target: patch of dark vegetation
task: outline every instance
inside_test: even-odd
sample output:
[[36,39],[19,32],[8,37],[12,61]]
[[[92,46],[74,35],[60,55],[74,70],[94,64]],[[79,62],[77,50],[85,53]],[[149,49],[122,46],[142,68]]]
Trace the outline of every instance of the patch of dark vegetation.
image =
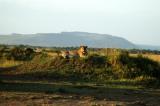
[[0,79],[0,83],[3,83],[2,79],[1,81]]
[[60,93],[67,93],[68,91],[64,88],[59,88],[56,90]]
[[107,61],[108,58],[106,56],[102,56],[95,54],[97,55],[92,55],[87,57],[89,58],[85,59],[86,63],[92,65],[90,66],[98,68],[105,67],[107,64],[108,59]]
[[45,90],[45,94],[51,94],[55,93],[55,92],[51,90],[47,90],[46,92]]
[[121,68],[122,70],[118,72],[123,76],[120,77],[127,78],[134,78],[142,76],[148,77],[152,77],[155,78],[160,79],[160,64],[157,62],[152,60],[145,57],[143,57],[140,55],[137,57],[131,57],[127,54],[129,53],[124,53],[119,56],[119,61],[121,65]]
[[3,46],[0,50],[0,59],[15,60],[21,61],[32,60],[35,55],[34,50],[31,48],[18,47],[8,48],[4,46],[4,48]]
[[80,86],[75,86],[75,88],[82,89],[95,89],[95,90],[99,88],[91,86],[83,85],[78,85]]

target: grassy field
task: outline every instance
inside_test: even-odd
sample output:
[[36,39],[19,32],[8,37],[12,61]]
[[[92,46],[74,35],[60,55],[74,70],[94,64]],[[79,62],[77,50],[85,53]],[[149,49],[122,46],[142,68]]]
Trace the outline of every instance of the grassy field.
[[[156,54],[142,54],[142,56],[146,57],[155,61],[160,62],[160,55]],[[139,55],[137,54],[130,54],[130,56],[138,57],[137,56]]]
[[[103,50],[99,50],[89,51],[90,53],[87,58],[69,59],[65,59],[56,55],[56,53],[54,50],[49,52],[45,51],[37,54],[34,53],[29,55],[26,51],[17,49],[15,50],[20,54],[14,53],[15,51],[5,52],[1,54],[0,69],[0,106],[158,106],[160,103],[160,85],[159,74],[160,67],[159,62],[160,60],[159,55],[154,54],[150,55],[146,55],[139,56],[136,54],[128,54],[115,50],[109,49],[109,51]],[[10,55],[11,52],[15,55]],[[30,57],[29,59],[26,57]]]

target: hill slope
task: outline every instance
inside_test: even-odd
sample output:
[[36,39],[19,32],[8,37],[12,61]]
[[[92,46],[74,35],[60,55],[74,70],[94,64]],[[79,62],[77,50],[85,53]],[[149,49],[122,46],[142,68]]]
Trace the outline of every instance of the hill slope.
[[20,34],[2,35],[0,37],[0,44],[24,44],[38,46],[56,46],[63,47],[74,46],[78,46],[82,44],[84,45],[88,45],[89,47],[104,48],[136,48],[136,46],[130,42],[123,38],[118,37],[110,35],[104,34],[91,33],[85,32],[62,32],[60,33],[46,33],[28,34]]

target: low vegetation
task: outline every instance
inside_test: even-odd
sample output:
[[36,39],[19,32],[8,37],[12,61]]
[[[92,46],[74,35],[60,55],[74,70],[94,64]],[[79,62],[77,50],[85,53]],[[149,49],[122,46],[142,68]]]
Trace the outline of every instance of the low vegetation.
[[[11,60],[15,62],[14,64],[10,65],[12,68],[13,65],[18,66],[12,71],[3,71],[0,73],[7,74],[14,74],[18,75],[31,77],[36,79],[41,78],[48,80],[47,79],[61,80],[80,81],[95,82],[99,82],[104,83],[113,80],[118,80],[120,81],[125,79],[126,80],[131,81],[135,83],[145,85],[145,86],[152,85],[159,86],[160,76],[160,64],[157,62],[141,55],[135,56],[130,56],[128,51],[127,50],[107,49],[108,51],[104,49],[99,49],[95,50],[91,49],[89,50],[89,54],[87,57],[83,58],[74,58],[66,59],[60,56],[59,53],[60,53],[58,49],[55,50],[53,49],[45,51],[45,49],[40,53],[36,54],[33,50],[34,49],[29,48],[15,47],[17,48],[7,49],[1,49],[1,56],[0,58],[3,60],[11,61]],[[51,56],[47,54],[47,51],[57,53],[57,56]],[[6,50],[10,50],[10,52],[6,52]]]
[[[160,63],[149,57],[144,56],[146,55],[150,55],[150,53],[146,54],[138,53],[135,54],[129,50],[111,49],[98,49],[92,48],[88,49],[88,56],[83,58],[72,58],[66,59],[61,56],[61,50],[74,50],[78,48],[43,48],[38,47],[40,52],[36,52],[37,47],[23,46],[8,46],[4,45],[0,47],[0,89],[1,93],[0,104],[5,105],[10,105],[10,101],[15,101],[17,104],[17,99],[20,100],[20,106],[23,104],[34,105],[33,101],[36,102],[35,105],[41,105],[38,103],[44,103],[39,101],[44,101],[44,96],[47,101],[51,101],[51,103],[47,102],[47,105],[52,104],[59,105],[59,103],[64,104],[64,99],[65,101],[69,100],[69,104],[75,105],[75,101],[79,102],[88,100],[86,104],[90,104],[92,106],[91,101],[95,103],[95,105],[102,104],[106,104],[110,102],[110,105],[116,104],[118,105],[122,103],[122,106],[131,106],[127,104],[143,106],[147,104],[151,105],[155,105],[159,104],[159,98],[160,76]],[[150,52],[154,55],[160,55]],[[58,102],[54,102],[54,98]],[[60,98],[56,96],[59,94]]]

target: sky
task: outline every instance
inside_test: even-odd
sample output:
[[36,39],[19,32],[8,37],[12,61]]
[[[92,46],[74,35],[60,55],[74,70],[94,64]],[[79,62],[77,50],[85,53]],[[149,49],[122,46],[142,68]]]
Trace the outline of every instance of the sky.
[[115,36],[119,36],[125,38],[130,41],[137,44],[160,45],[160,0],[0,0],[0,34],[21,33],[28,33],[26,34],[35,33],[53,33],[65,31],[79,31],[99,33],[106,34],[110,34]]

